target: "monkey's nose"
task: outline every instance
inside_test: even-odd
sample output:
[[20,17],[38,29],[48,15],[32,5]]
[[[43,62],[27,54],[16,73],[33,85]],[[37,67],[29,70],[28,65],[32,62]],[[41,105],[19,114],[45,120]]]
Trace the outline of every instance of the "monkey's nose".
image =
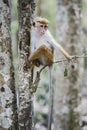
[[42,31],[43,35],[45,32],[44,28]]

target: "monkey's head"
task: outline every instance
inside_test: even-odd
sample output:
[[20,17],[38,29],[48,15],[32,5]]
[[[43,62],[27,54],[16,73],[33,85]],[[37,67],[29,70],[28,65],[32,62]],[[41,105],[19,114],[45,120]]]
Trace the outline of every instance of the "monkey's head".
[[41,35],[45,34],[46,30],[47,32],[48,26],[49,21],[45,18],[40,17],[36,17],[34,20],[33,26],[37,29],[38,33]]

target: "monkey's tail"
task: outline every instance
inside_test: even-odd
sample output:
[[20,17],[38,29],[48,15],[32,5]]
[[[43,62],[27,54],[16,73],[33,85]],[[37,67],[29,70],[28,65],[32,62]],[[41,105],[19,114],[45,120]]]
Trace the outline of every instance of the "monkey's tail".
[[49,76],[50,80],[49,89],[49,95],[50,93],[49,98],[49,109],[48,122],[48,130],[51,130],[52,121],[53,109],[53,102],[54,92],[54,88],[52,82],[53,78],[52,77],[52,70],[53,66],[51,66],[53,65],[49,66]]

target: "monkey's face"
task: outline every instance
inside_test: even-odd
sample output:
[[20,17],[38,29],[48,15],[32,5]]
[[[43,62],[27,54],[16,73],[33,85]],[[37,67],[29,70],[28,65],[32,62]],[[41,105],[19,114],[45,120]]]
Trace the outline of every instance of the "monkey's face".
[[48,26],[43,24],[39,24],[38,26],[38,30],[40,34],[40,35],[44,35],[48,28]]

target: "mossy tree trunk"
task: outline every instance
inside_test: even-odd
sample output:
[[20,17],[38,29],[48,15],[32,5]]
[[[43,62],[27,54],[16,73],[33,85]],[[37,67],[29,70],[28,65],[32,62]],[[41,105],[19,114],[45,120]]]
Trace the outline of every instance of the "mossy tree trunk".
[[17,130],[18,128],[17,111],[16,98],[15,85],[14,76],[13,59],[12,59],[11,36],[10,23],[11,25],[10,19],[11,21],[10,16],[10,10],[9,1],[0,0],[0,129],[3,130],[14,130],[12,129]]
[[32,82],[32,73],[28,68],[29,62],[28,64],[28,59],[30,52],[29,48],[30,44],[30,30],[32,22],[33,16],[33,12],[35,8],[35,5],[34,0],[18,0],[18,6],[19,22],[19,107],[18,105],[19,113],[18,111],[19,115],[19,129],[22,130],[32,130],[34,128],[33,115],[33,96],[30,92],[30,90]]
[[[63,69],[62,66],[59,66],[57,74],[57,85],[55,93],[55,103],[54,108],[55,106],[54,124],[55,130],[80,130],[81,128],[81,113],[80,108],[81,94],[82,80],[83,68],[82,70],[83,64],[82,59],[78,59],[76,62],[70,63],[69,62],[68,72],[68,76],[64,78],[64,75],[62,69]],[[65,50],[66,50],[72,55],[81,55],[82,53],[82,47],[81,40],[82,28],[81,21],[82,11],[81,13],[82,7],[82,1],[80,0],[79,1],[73,0],[56,0],[57,10],[56,18],[57,28],[57,32],[58,42],[64,46]]]

